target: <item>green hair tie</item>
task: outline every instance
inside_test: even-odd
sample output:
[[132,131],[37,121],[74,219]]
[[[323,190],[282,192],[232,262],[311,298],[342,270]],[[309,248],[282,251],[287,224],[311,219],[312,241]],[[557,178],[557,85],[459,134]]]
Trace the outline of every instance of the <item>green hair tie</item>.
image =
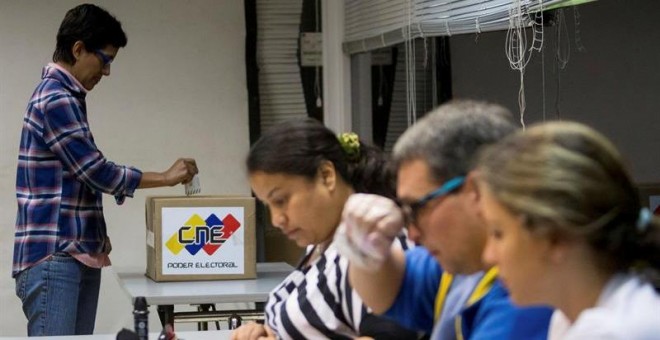
[[360,143],[359,138],[357,134],[353,132],[345,132],[347,133],[342,133],[338,136],[338,140],[345,154],[349,160],[354,161],[360,158]]

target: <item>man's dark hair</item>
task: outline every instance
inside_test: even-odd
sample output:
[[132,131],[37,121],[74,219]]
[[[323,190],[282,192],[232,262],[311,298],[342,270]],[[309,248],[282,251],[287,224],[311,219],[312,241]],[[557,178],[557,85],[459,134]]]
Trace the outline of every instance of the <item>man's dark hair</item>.
[[72,65],[76,62],[72,52],[72,48],[76,41],[83,41],[86,51],[93,51],[97,49],[101,49],[109,45],[119,48],[125,47],[127,43],[127,37],[121,26],[121,24],[115,17],[105,10],[93,4],[82,4],[68,11],[65,16],[58,30],[56,48],[52,58],[54,62],[61,61]]

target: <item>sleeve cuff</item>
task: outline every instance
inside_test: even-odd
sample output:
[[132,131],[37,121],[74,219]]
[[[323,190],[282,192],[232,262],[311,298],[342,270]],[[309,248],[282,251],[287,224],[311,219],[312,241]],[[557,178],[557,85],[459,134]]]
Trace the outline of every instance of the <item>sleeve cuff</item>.
[[140,183],[142,177],[142,173],[139,169],[132,167],[125,167],[124,178],[125,176],[125,183],[123,191],[114,196],[117,204],[121,206],[124,202],[126,197],[132,198],[136,189],[137,189]]

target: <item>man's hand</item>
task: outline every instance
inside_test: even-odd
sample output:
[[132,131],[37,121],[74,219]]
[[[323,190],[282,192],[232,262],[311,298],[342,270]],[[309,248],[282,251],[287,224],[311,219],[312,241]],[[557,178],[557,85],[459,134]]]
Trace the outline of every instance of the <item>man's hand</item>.
[[335,235],[335,241],[340,253],[348,258],[350,262],[367,270],[378,270],[383,262],[390,254],[391,245],[396,236],[400,233],[404,225],[403,215],[393,200],[381,196],[369,194],[353,194],[347,201],[342,212],[342,221]]
[[191,158],[180,158],[167,170],[164,172],[143,172],[138,188],[144,189],[157,187],[172,186],[179,184],[184,184],[191,181],[195,174],[199,173],[195,160]]
[[198,173],[198,169],[195,160],[191,158],[180,158],[166,171],[164,173],[165,181],[169,186],[173,186],[179,184],[184,184],[191,181],[194,175]]

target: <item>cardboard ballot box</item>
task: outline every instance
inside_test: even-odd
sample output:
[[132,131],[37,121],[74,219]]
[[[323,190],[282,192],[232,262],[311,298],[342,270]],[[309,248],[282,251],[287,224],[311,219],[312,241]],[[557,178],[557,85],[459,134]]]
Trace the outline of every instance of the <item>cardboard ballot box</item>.
[[237,196],[153,196],[146,199],[147,249],[147,276],[156,281],[182,281],[256,278],[255,207],[254,198]]

